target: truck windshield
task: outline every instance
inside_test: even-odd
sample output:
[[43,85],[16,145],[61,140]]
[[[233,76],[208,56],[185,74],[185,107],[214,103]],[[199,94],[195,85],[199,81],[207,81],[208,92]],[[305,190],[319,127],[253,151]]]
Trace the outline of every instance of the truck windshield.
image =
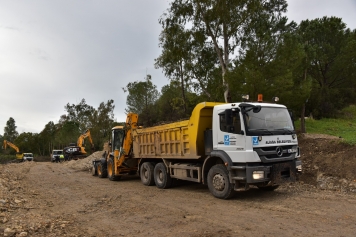
[[124,130],[122,129],[117,129],[113,130],[112,139],[113,137],[113,149],[116,150],[116,149],[119,150],[122,146],[124,135]]
[[253,135],[276,135],[293,134],[295,133],[293,124],[289,113],[287,109],[285,108],[266,107],[262,107],[258,113],[254,113],[253,110],[244,113],[244,120],[246,127],[247,133]]

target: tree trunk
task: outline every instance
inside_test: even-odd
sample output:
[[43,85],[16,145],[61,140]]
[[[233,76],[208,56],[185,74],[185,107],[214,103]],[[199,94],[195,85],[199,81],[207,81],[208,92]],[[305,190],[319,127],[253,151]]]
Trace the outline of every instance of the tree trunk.
[[305,103],[303,103],[301,114],[301,133],[306,133],[305,118]]
[[184,79],[183,71],[183,67],[184,66],[180,65],[180,73],[181,79],[180,77],[181,83],[182,93],[183,105],[184,113],[185,115],[187,111],[186,106],[185,90]]

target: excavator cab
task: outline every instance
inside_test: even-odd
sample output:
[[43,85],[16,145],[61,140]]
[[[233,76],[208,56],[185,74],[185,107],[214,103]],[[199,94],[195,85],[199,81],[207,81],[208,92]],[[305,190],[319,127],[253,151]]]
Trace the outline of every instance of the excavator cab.
[[122,149],[123,142],[125,135],[125,131],[123,130],[123,126],[116,126],[112,131],[112,141],[113,139],[112,148],[112,152],[116,150],[120,150],[121,147]]

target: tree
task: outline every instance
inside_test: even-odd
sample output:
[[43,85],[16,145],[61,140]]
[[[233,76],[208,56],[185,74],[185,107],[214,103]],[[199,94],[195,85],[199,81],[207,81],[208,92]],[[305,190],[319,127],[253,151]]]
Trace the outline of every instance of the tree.
[[55,145],[55,148],[60,148],[58,147],[62,144],[66,144],[64,145],[67,146],[71,143],[77,143],[77,140],[81,134],[79,126],[79,123],[72,121],[66,121],[56,133],[55,135],[56,139],[55,140],[55,144],[58,144],[57,146]]
[[20,152],[22,153],[27,152],[35,152],[35,150],[33,149],[36,145],[36,138],[38,134],[35,133],[25,132],[23,133],[22,133],[15,139],[14,143],[20,148]]
[[114,125],[114,112],[113,112],[115,107],[114,102],[114,100],[108,100],[107,103],[101,102],[97,110],[95,110],[93,115],[91,119],[91,124],[93,125],[90,130],[93,141],[94,141],[95,149],[101,149],[103,145],[108,139],[111,133],[110,134],[111,129]]
[[146,126],[153,125],[151,124],[155,123],[156,113],[153,106],[155,102],[159,96],[159,93],[155,86],[151,81],[151,76],[147,75],[145,81],[139,81],[131,82],[127,84],[126,88],[122,88],[126,93],[128,90],[128,94],[126,103],[128,108],[124,110],[128,113],[131,112],[139,114],[140,122],[141,123]]
[[55,138],[57,130],[57,127],[52,120],[45,125],[45,127],[39,134],[36,138],[37,140],[36,144],[33,150],[35,150],[37,151],[39,155],[49,155],[51,152],[55,147]]
[[157,112],[158,110],[158,121],[176,121],[182,119],[188,119],[193,109],[198,102],[200,98],[195,94],[187,91],[185,92],[186,96],[186,100],[185,104],[186,110],[183,110],[183,101],[180,95],[180,88],[179,83],[175,81],[171,81],[170,85],[163,86],[161,90],[161,94],[160,98],[156,101],[155,106]]
[[78,123],[80,133],[84,133],[87,129],[91,127],[92,125],[90,122],[93,114],[95,110],[92,106],[86,104],[86,102],[84,98],[76,105],[72,104],[71,106],[69,103],[65,106],[66,112],[67,110],[67,115],[66,117],[67,121]]
[[[222,82],[224,89],[224,96],[225,102],[231,102],[230,88],[225,76],[231,67],[231,59],[244,38],[246,32],[249,33],[251,26],[260,20],[261,12],[272,19],[276,12],[279,14],[286,12],[287,4],[284,0],[277,1],[241,0],[239,1],[227,0],[216,1],[212,0],[176,0],[171,3],[170,8],[160,21],[164,29],[168,29],[173,25],[184,25],[187,31],[191,32],[191,37],[195,37],[197,42],[206,42],[211,44],[215,51],[220,67],[222,75]],[[203,31],[203,35],[197,33]]]
[[345,106],[355,98],[355,85],[354,81],[355,77],[355,64],[356,56],[354,52],[356,51],[356,45],[354,35],[355,33],[350,31],[343,22],[341,18],[333,17],[325,17],[312,20],[302,21],[298,29],[302,42],[305,42],[308,64],[306,73],[313,79],[311,98],[308,103],[308,108],[313,114],[317,118],[334,116],[337,110]]
[[163,50],[161,55],[155,61],[155,68],[161,67],[169,79],[179,82],[181,87],[181,96],[183,104],[182,105],[184,112],[186,111],[186,107],[185,88],[188,81],[189,77],[186,66],[190,63],[190,46],[189,39],[190,41],[190,36],[189,32],[185,32],[184,27],[178,24],[174,24],[167,28],[161,33],[160,38],[160,46]]
[[10,117],[6,124],[6,126],[4,128],[4,139],[9,141],[12,142],[17,138],[19,134],[18,133],[16,130],[17,126],[16,127],[15,120],[11,117]]

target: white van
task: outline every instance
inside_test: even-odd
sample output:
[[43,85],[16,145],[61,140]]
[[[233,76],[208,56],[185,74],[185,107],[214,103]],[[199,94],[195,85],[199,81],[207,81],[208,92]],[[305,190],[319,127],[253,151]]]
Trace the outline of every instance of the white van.
[[51,157],[51,161],[53,162],[60,161],[60,155],[63,155],[63,150],[52,150]]
[[33,153],[23,153],[23,161],[33,161],[34,157],[33,159]]

